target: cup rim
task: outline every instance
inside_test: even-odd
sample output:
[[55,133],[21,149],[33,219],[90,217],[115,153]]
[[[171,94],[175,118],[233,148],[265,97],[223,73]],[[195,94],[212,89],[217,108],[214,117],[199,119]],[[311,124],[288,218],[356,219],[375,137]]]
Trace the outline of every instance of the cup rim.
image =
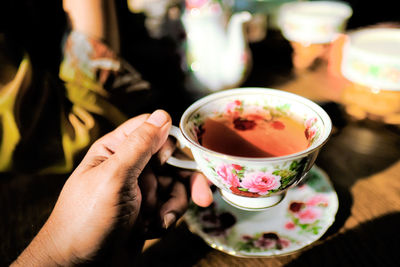
[[383,42],[381,43],[386,43],[392,41],[396,41],[397,44],[400,39],[400,28],[366,28],[362,29],[353,31],[348,34],[348,39],[346,43],[352,51],[353,53],[357,53],[361,57],[366,57],[373,60],[385,60],[395,62],[397,63],[400,57],[400,55],[392,53],[388,53],[383,50],[378,52],[369,48],[363,46],[361,45],[369,42],[367,41],[376,40]]
[[[239,161],[254,162],[278,162],[295,159],[313,152],[321,148],[329,139],[332,129],[332,123],[330,118],[324,109],[314,102],[306,98],[296,94],[276,89],[260,87],[243,87],[241,88],[234,88],[211,94],[196,101],[187,108],[180,119],[179,128],[184,138],[193,146],[200,150],[221,158]],[[320,141],[312,145],[306,149],[289,155],[273,157],[244,157],[225,154],[212,150],[200,145],[196,141],[192,140],[183,127],[185,120],[202,106],[210,101],[227,96],[240,95],[244,93],[258,94],[258,93],[274,95],[293,100],[307,106],[314,111],[321,120],[324,126],[324,131]]]
[[[387,44],[397,48],[396,44],[400,43],[400,29],[396,28],[365,28],[350,32],[346,41],[343,47],[343,52],[342,61],[340,66],[342,75],[348,80],[352,82],[358,83],[364,86],[376,88],[387,91],[400,91],[400,84],[396,79],[389,75],[381,75],[384,73],[391,73],[391,71],[398,71],[399,67],[400,57],[399,53],[395,53],[389,49],[379,48],[381,49],[373,49],[369,46],[365,46],[365,44],[370,44],[371,40],[383,44]],[[363,70],[373,66],[379,69],[378,74],[366,73]],[[361,65],[364,68],[356,67]]]
[[[316,21],[331,21],[331,24],[342,21],[348,20],[352,16],[353,12],[352,7],[346,2],[337,0],[335,1],[323,1],[301,2],[291,2],[283,4],[281,8],[281,15],[287,17],[293,20],[293,18],[315,22]],[[331,16],[324,16],[324,14],[316,14],[310,17],[304,10],[300,10],[300,14],[298,9],[302,8],[309,8],[317,10],[320,9],[328,10],[332,11],[334,9],[337,13]]]

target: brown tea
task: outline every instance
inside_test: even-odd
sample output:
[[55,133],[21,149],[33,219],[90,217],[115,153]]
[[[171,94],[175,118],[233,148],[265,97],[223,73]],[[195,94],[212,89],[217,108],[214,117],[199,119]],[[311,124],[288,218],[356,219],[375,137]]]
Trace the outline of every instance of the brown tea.
[[207,118],[202,126],[201,133],[199,140],[200,144],[209,149],[221,153],[235,156],[250,157],[274,157],[292,154],[306,149],[309,145],[305,132],[305,127],[304,125],[289,117],[280,116],[279,118],[266,118],[258,114],[248,114],[247,116],[241,117],[220,116]]

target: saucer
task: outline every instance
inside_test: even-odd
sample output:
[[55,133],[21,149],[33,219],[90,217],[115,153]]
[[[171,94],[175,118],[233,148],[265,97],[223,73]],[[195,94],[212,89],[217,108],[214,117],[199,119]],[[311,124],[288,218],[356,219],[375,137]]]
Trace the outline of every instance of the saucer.
[[235,208],[224,201],[218,191],[214,191],[214,203],[205,209],[192,204],[186,213],[184,218],[190,230],[199,236],[212,247],[228,254],[240,257],[265,257],[282,255],[294,252],[316,241],[325,233],[335,220],[335,216],[338,209],[338,197],[326,173],[315,165],[300,184],[288,190],[285,198],[279,204],[264,211],[247,211]]

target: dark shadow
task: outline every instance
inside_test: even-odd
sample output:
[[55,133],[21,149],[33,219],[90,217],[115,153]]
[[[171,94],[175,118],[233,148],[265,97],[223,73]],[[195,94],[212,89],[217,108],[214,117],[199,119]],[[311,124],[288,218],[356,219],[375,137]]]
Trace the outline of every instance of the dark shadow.
[[396,1],[388,0],[381,0],[377,6],[376,1],[372,0],[346,0],[351,6],[353,10],[353,14],[349,20],[347,26],[348,29],[355,29],[366,26],[384,22],[389,22],[391,21],[395,22],[399,22],[399,16],[396,4]]
[[333,133],[330,139],[322,149],[316,161],[316,165],[322,168],[329,176],[334,186],[339,198],[339,210],[334,224],[322,238],[325,239],[337,232],[344,224],[347,219],[350,215],[353,200],[350,192],[351,188],[358,180],[367,178],[375,174],[383,171],[399,160],[400,156],[400,138],[399,140],[400,133],[398,128],[371,121],[365,121],[359,122],[350,120],[339,111],[333,111],[334,103],[328,109],[322,105],[331,117],[337,132]]
[[330,176],[331,180],[338,185],[349,188],[360,178],[366,178],[374,174],[381,172],[396,162],[400,159],[400,137],[400,132],[399,128],[394,127],[371,121],[353,121],[349,120],[338,134],[333,135],[327,143],[322,149],[317,159],[316,164],[326,171]]
[[[185,78],[185,73],[182,65],[184,58],[183,44],[186,37],[181,21],[171,21],[166,17],[163,21],[165,28],[163,28],[164,34],[158,38],[153,38],[150,34],[145,26],[146,17],[144,13],[134,13],[130,12],[127,6],[127,1],[119,1],[117,6],[121,41],[121,56],[131,64],[141,74],[143,79],[151,83],[151,94],[139,112],[152,112],[155,108],[161,108],[167,110],[171,115],[176,125],[179,121],[179,118],[185,109],[195,100],[188,92],[184,86]],[[129,114],[131,109],[132,99],[120,99],[119,107]]]
[[340,104],[333,102],[325,102],[321,103],[316,103],[318,104],[326,111],[331,119],[333,125],[332,136],[337,135],[335,134],[340,133],[340,130],[345,127],[348,123],[347,115],[346,114],[344,108]]
[[148,267],[155,266],[172,266],[176,267],[183,266],[192,266],[212,250],[212,248],[205,243],[200,237],[191,233],[188,229],[186,224],[183,223],[175,229],[171,231],[158,242],[147,249],[143,254],[139,262],[139,266],[144,266]]
[[281,84],[293,79],[291,53],[292,55],[292,49],[288,41],[284,39],[280,31],[274,30],[269,30],[265,39],[258,42],[250,43],[249,46],[252,56],[252,69],[247,78],[241,87],[270,87],[276,84]]
[[382,266],[388,267],[395,266],[399,266],[400,260],[400,253],[399,255],[400,244],[398,240],[399,235],[400,213],[392,213],[359,225],[355,228],[340,234],[329,240],[324,241],[324,243],[304,252],[296,259],[286,266],[288,267],[295,266],[297,267],[306,266],[371,266],[371,267]]
[[51,175],[46,176],[32,175],[13,175],[4,173],[0,175],[0,212],[2,216],[0,227],[0,266],[7,266],[17,258],[17,257],[30,242],[44,224],[51,212],[68,175]]

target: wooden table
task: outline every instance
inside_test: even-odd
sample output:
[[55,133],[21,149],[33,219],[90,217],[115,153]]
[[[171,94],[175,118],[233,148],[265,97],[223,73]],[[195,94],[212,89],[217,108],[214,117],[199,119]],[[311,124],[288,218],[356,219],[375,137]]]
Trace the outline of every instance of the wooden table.
[[[318,69],[294,76],[290,68],[290,48],[288,44],[271,41],[272,35],[263,42],[251,45],[254,56],[254,69],[243,86],[256,86],[273,87],[302,94],[319,102],[328,112],[332,118],[335,130],[332,136],[319,155],[316,164],[327,172],[337,192],[339,199],[339,210],[334,223],[322,238],[304,249],[287,256],[281,256],[269,258],[240,258],[225,254],[210,247],[199,237],[191,233],[184,222],[161,239],[147,242],[141,261],[142,266],[325,266],[400,266],[400,128],[369,121],[355,121],[348,117],[337,102],[337,92],[326,89],[323,73]],[[14,177],[0,175],[0,266],[10,264],[38,231],[48,217],[65,180],[66,176],[22,176]]]
[[143,266],[314,266],[400,266],[400,185],[400,128],[371,121],[355,121],[347,115],[340,104],[340,92],[330,85],[332,77],[326,75],[326,68],[323,64],[315,69],[295,75],[290,68],[290,48],[287,43],[274,39],[280,36],[272,35],[263,42],[252,45],[252,53],[258,56],[254,58],[254,69],[243,86],[258,86],[282,89],[305,96],[319,103],[330,115],[334,125],[333,135],[320,153],[316,164],[327,172],[339,197],[339,209],[334,223],[321,239],[302,250],[289,255],[269,258],[238,258],[210,248],[201,238],[190,233],[184,223],[161,240],[148,242],[143,255]]

